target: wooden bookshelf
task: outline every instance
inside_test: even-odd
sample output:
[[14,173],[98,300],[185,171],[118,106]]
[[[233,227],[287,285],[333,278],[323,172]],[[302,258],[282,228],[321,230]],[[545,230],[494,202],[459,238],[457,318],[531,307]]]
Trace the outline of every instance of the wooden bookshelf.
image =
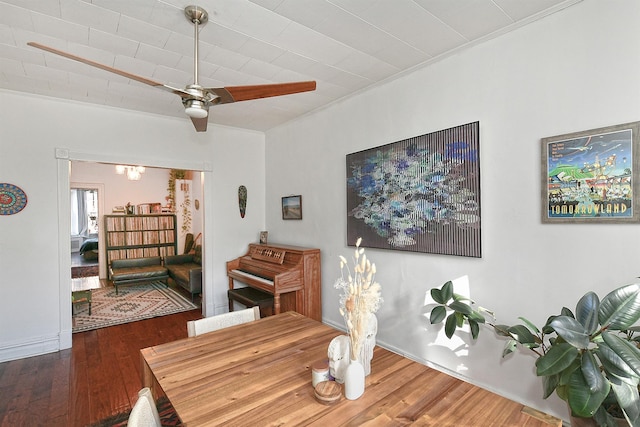
[[177,254],[177,239],[176,216],[172,214],[148,214],[146,215],[105,215],[106,252],[108,265],[114,260],[158,256],[164,257]]

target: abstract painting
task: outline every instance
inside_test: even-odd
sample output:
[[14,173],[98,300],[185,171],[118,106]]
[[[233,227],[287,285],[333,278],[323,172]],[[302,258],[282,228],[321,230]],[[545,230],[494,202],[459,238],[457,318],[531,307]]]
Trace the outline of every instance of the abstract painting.
[[362,246],[386,249],[474,257],[481,257],[479,121],[411,138],[374,148],[346,155],[347,205],[347,243],[352,244],[362,236]]

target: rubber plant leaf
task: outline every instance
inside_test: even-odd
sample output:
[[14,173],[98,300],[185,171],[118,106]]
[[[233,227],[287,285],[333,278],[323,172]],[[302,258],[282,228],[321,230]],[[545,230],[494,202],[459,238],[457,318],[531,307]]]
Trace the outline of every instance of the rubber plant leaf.
[[592,390],[587,383],[583,374],[583,369],[578,369],[573,372],[570,379],[567,390],[567,396],[569,405],[573,414],[582,417],[592,417],[609,393],[611,387],[609,381],[603,381],[600,388]]
[[638,389],[638,381],[634,384],[630,384],[616,377],[612,376],[610,379],[612,389],[616,397],[616,400],[627,416],[632,421],[632,425],[637,425],[640,420],[640,397]]
[[561,337],[568,343],[580,349],[587,349],[590,342],[590,337],[583,325],[572,317],[564,316],[557,316],[550,324],[557,334]]
[[604,297],[600,303],[599,318],[600,325],[604,327],[608,327],[608,330],[625,330],[632,326],[640,317],[640,284],[630,284],[617,289],[611,292]]
[[526,326],[522,325],[516,325],[509,328],[508,331],[518,342],[522,344],[529,343],[536,343],[535,337]]
[[523,317],[518,317],[524,324],[528,329],[534,333],[538,333],[540,332],[538,328],[530,321],[527,319]]
[[586,332],[590,335],[596,332],[599,326],[599,322],[598,315],[600,302],[598,296],[593,292],[588,292],[579,300],[576,306],[576,319],[584,328]]
[[517,341],[512,339],[511,339],[506,342],[506,343],[503,350],[502,356],[503,358],[515,351],[517,348]]
[[554,331],[550,324],[556,317],[559,317],[557,315],[553,315],[548,318],[546,323],[545,324],[542,329],[542,332],[547,335],[554,333]]
[[640,375],[640,350],[631,343],[611,333],[603,332],[602,337],[604,341],[615,353],[618,356],[622,359],[637,376]]
[[582,355],[581,362],[581,368],[583,376],[591,392],[596,392],[599,390],[606,388],[605,384],[606,379],[601,372],[598,364],[592,352],[586,352]]
[[430,316],[430,323],[433,324],[437,324],[443,321],[446,316],[446,308],[443,306],[437,306],[432,309]]
[[608,375],[614,375],[629,382],[637,381],[638,376],[629,365],[622,360],[615,351],[604,342],[599,344],[597,349],[594,350]]
[[553,345],[545,355],[536,360],[536,375],[540,376],[544,376],[558,374],[571,365],[575,359],[579,356],[579,350],[568,343],[558,343],[560,344]]
[[549,375],[551,376],[546,376],[542,378],[543,386],[543,398],[546,399],[553,393],[557,386],[559,382],[559,375]]
[[[611,414],[608,413],[606,409],[607,404],[606,402],[600,406],[593,416],[593,419],[596,423],[596,425],[606,427],[619,427],[618,420],[614,418]],[[633,427],[639,427],[637,426],[632,426]]]
[[510,337],[510,335],[508,331],[510,327],[508,325],[498,324],[499,325],[495,325],[494,328],[495,331],[499,336]]

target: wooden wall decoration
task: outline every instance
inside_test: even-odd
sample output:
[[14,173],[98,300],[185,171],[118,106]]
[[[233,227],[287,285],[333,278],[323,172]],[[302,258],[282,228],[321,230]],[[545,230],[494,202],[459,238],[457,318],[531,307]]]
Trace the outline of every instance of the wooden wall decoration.
[[479,121],[415,137],[346,155],[347,195],[347,243],[351,245],[362,236],[362,246],[386,249],[474,257],[481,257],[481,243],[479,129]]

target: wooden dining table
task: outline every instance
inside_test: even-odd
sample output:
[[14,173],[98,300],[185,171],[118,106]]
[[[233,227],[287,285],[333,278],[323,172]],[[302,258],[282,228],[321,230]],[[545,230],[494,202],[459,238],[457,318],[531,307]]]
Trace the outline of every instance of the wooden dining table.
[[314,363],[327,359],[327,349],[331,339],[343,332],[294,312],[288,312],[197,336],[142,349],[143,384],[153,389],[156,395],[165,394],[186,427],[203,426],[396,426],[405,425],[428,426],[561,426],[560,420],[537,412],[520,404],[470,384],[380,347],[376,346],[364,394],[356,400],[341,399],[338,403],[327,405],[318,402],[314,396],[311,368]]

